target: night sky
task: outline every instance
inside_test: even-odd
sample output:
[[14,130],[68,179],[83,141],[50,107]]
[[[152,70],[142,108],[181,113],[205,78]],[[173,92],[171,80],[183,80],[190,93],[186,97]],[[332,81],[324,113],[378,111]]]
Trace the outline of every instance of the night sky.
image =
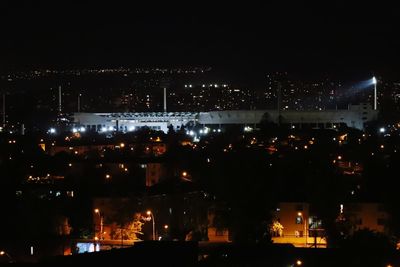
[[67,1],[35,1],[29,2],[2,1],[0,9],[0,27],[1,33],[0,54],[0,71],[40,68],[60,68],[138,66],[175,66],[198,65],[211,66],[218,70],[231,71],[245,75],[262,74],[268,71],[285,70],[302,75],[319,76],[326,74],[336,76],[362,75],[374,73],[395,76],[400,70],[400,38],[396,16],[400,10],[393,6],[381,6],[365,4],[357,6],[337,3],[317,6],[297,2],[275,5],[267,5],[255,4],[246,6],[222,4],[170,5],[129,5],[123,2],[113,1],[106,3],[87,2],[83,4],[72,4]]

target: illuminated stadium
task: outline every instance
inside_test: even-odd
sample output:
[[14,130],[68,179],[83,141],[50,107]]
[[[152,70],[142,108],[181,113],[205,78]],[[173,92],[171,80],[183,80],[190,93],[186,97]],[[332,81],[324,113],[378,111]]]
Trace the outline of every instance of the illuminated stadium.
[[126,132],[133,131],[141,127],[148,127],[155,130],[168,131],[168,127],[172,126],[175,130],[179,130],[183,126],[189,129],[195,126],[199,126],[215,128],[222,128],[227,125],[241,125],[256,128],[261,122],[266,122],[289,125],[293,128],[311,127],[314,128],[335,128],[339,125],[345,125],[352,128],[363,130],[366,123],[375,120],[377,116],[377,110],[375,110],[368,104],[362,104],[358,105],[349,105],[348,109],[336,110],[314,111],[289,111],[267,110],[233,110],[202,112],[156,112],[134,113],[73,113],[74,131],[81,129],[84,131],[89,130],[99,132],[110,132],[115,131]]

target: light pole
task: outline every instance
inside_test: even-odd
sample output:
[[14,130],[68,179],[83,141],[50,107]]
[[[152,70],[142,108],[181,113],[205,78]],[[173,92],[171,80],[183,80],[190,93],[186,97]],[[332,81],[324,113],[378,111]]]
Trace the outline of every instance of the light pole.
[[375,75],[372,79],[372,82],[374,86],[374,110],[377,110],[377,78],[376,80]]
[[100,231],[99,239],[102,240],[103,238],[103,216],[101,214],[100,210],[96,208],[94,211],[95,213],[99,215]]
[[149,210],[145,213],[149,216],[151,216],[152,222],[152,231],[153,241],[156,240],[155,233],[155,221],[154,214]]
[[80,109],[81,106],[80,101],[81,103],[80,98],[82,95],[80,92],[78,95],[77,107],[77,111],[79,114],[81,107]]
[[305,246],[306,248],[308,244],[308,240],[307,235],[308,235],[307,230],[307,218],[305,218],[305,215],[304,217],[302,212],[298,212],[298,214],[297,215],[302,218],[302,220],[304,224],[304,228],[305,242]]
[[14,261],[13,258],[9,255],[10,254],[5,251],[1,250],[0,252],[0,256],[6,256],[8,258],[8,262],[11,263],[15,262]]

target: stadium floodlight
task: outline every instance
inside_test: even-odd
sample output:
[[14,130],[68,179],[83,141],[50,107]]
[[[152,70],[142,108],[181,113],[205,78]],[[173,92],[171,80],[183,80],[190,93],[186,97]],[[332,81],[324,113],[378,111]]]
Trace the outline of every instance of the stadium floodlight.
[[372,83],[374,86],[374,110],[377,110],[377,78],[376,80],[375,75],[372,79]]

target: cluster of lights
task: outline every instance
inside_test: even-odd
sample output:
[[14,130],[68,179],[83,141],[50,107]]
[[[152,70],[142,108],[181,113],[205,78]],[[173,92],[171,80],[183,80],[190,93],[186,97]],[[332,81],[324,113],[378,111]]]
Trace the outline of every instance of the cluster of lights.
[[74,133],[81,132],[85,132],[86,130],[86,128],[82,126],[82,127],[77,128],[73,128],[72,131]]
[[[220,86],[225,88],[229,86],[226,84],[218,85],[220,84],[213,84],[205,85],[207,84],[202,84],[202,88],[209,87],[213,87],[217,88],[220,87]],[[191,84],[185,84],[184,87],[187,88],[191,88],[194,86]]]
[[253,128],[248,126],[245,126],[244,128],[244,132],[252,132],[253,130]]
[[[116,128],[112,126],[107,126],[109,127],[104,126],[102,127],[101,127],[100,131],[104,133],[107,132],[111,132],[116,131]],[[128,128],[128,132],[136,131],[134,130],[136,129],[135,126],[131,126]]]
[[200,129],[199,131],[200,135],[205,135],[209,133],[210,129],[211,128],[205,127],[204,129]]

